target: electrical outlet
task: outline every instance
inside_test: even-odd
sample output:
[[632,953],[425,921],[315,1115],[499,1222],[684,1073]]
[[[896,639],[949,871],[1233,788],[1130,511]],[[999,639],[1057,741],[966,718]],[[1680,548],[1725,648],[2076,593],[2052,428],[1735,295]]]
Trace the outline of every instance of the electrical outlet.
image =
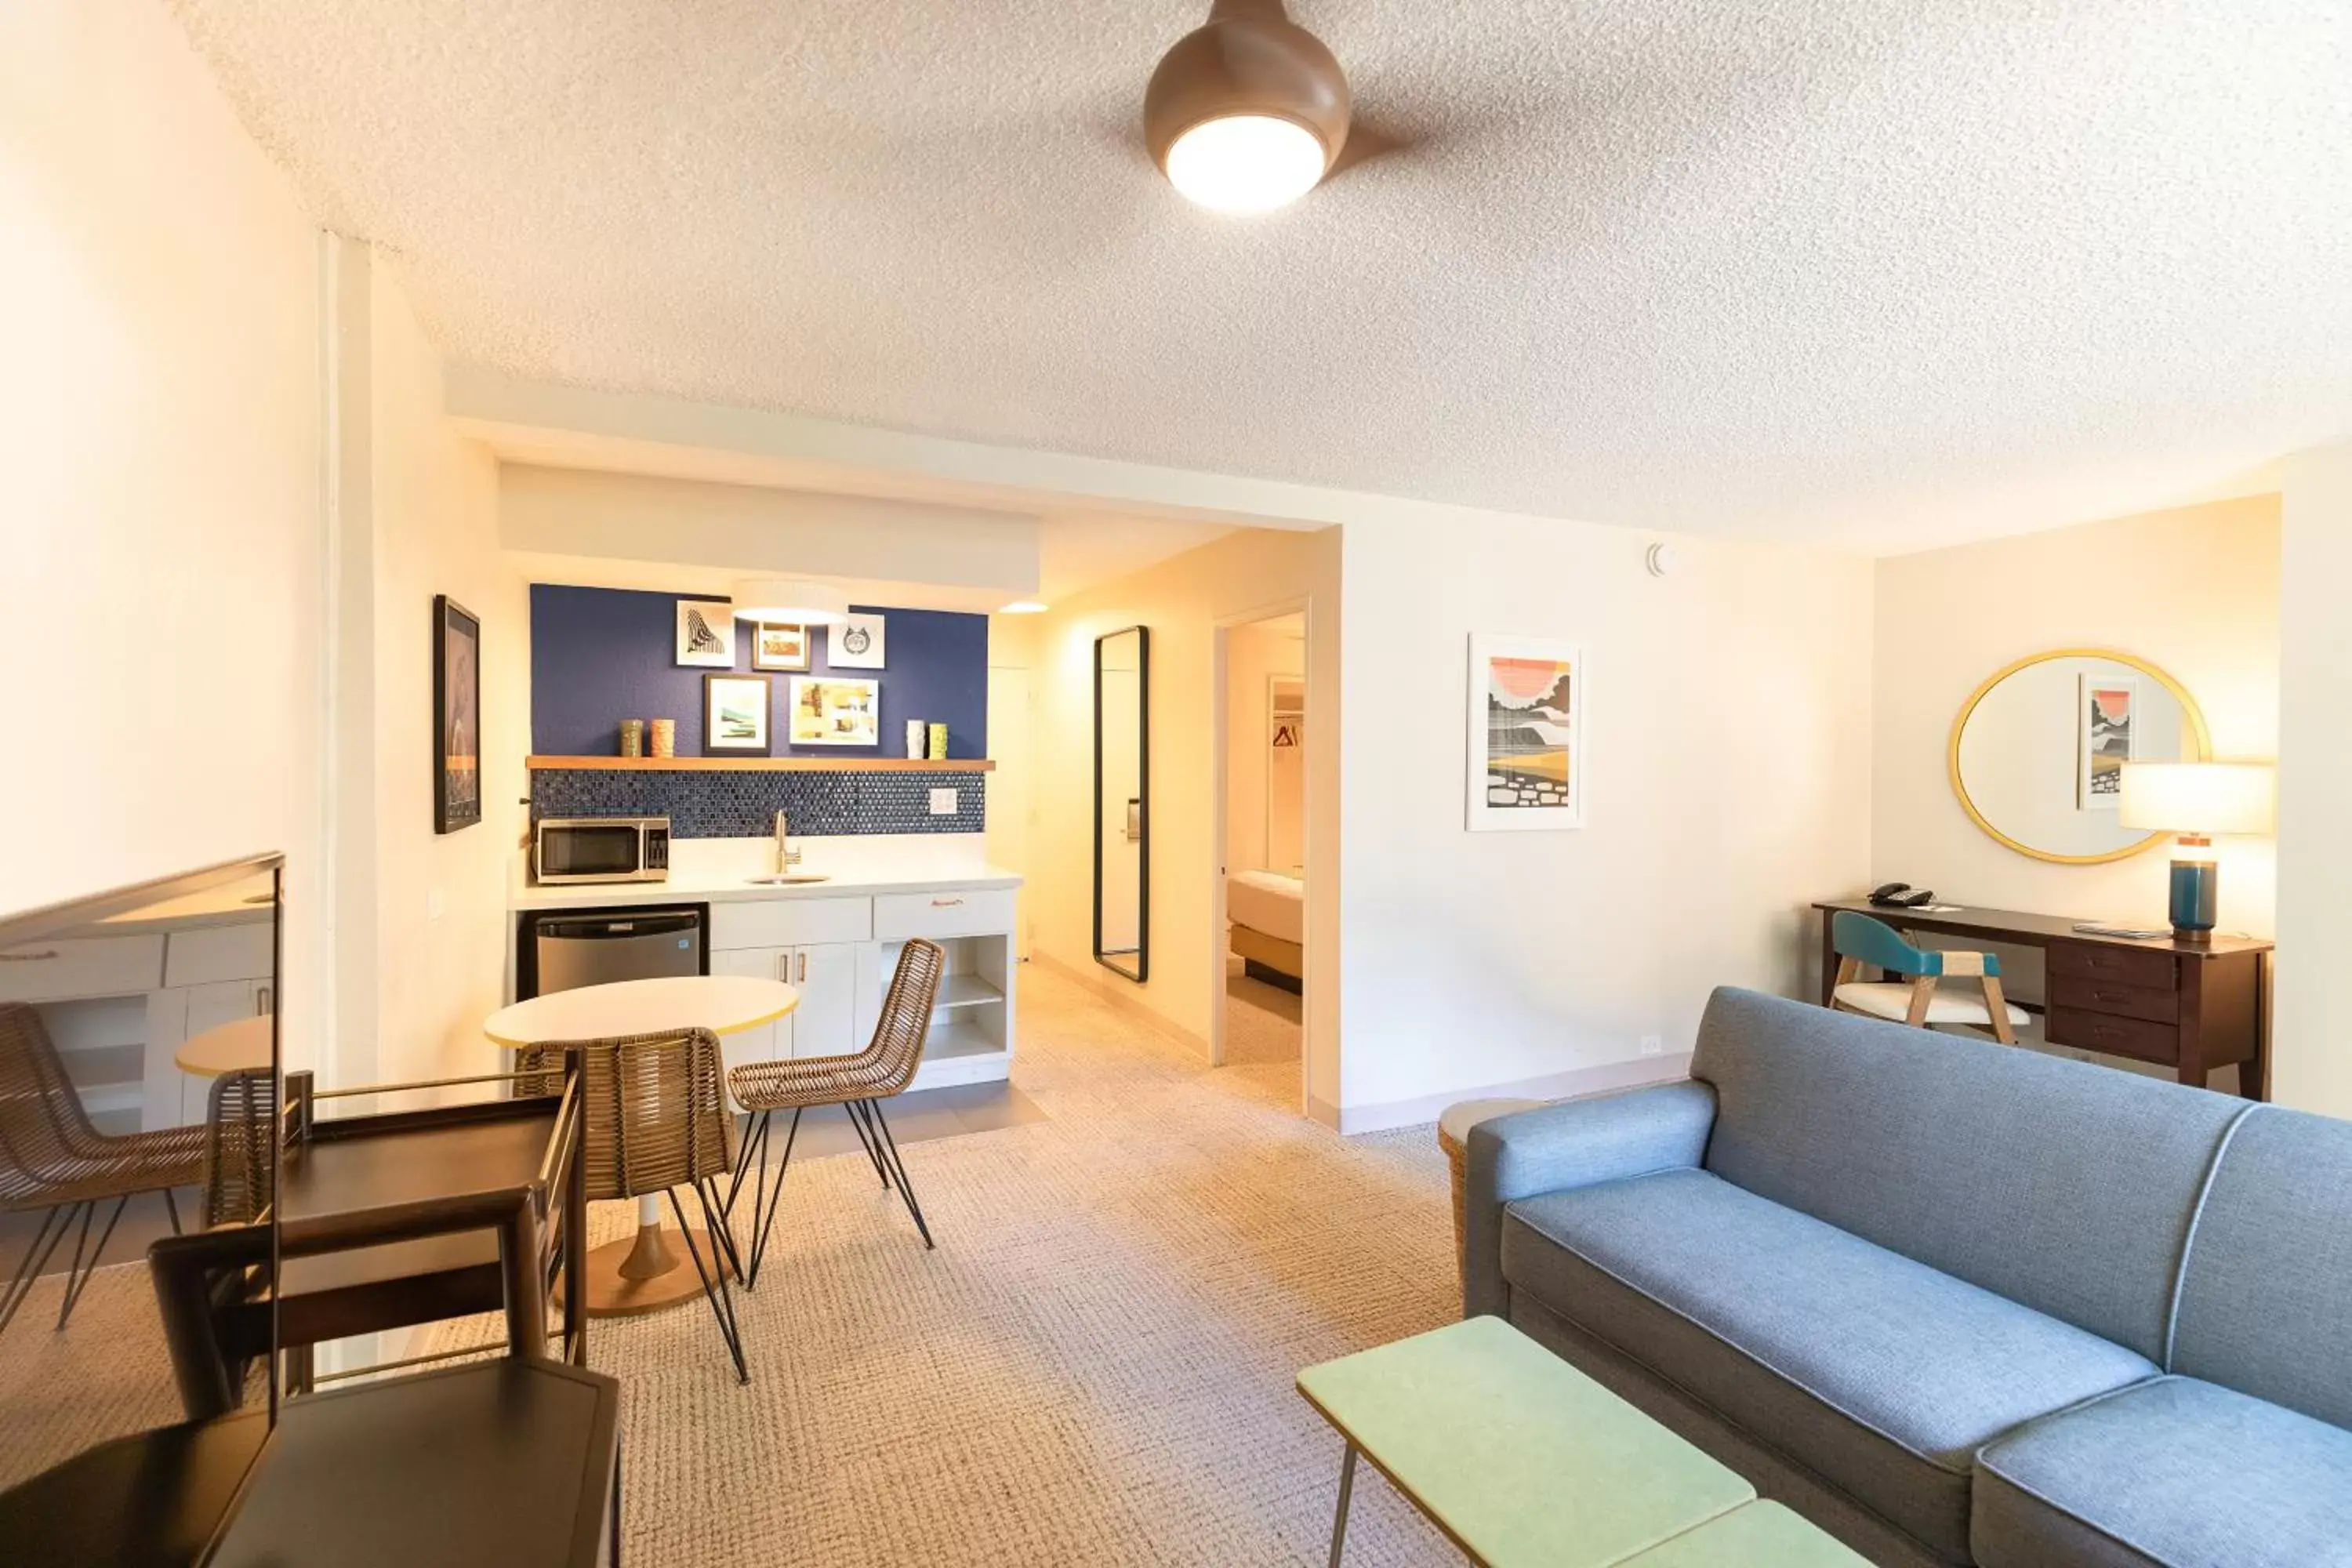
[[1641,1037],[1639,1045],[1640,1055],[1643,1057],[1655,1057],[1663,1054],[1663,1037],[1655,1035],[1647,1035]]
[[952,787],[930,789],[929,793],[929,814],[935,816],[956,815],[959,808],[959,791]]

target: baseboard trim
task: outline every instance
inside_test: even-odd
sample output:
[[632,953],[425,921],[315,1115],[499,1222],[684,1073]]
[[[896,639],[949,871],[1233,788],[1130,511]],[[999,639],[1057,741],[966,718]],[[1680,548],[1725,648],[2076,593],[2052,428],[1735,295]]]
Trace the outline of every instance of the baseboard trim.
[[1665,1056],[1639,1058],[1502,1084],[1471,1087],[1389,1103],[1333,1108],[1310,1100],[1307,1114],[1348,1136],[1433,1123],[1448,1107],[1471,1099],[1514,1098],[1550,1100],[1588,1097],[1689,1078],[1691,1052]]
[[1130,988],[1116,984],[1063,961],[1040,947],[1033,947],[1030,963],[1076,984],[1146,1027],[1196,1054],[1205,1063],[1210,1054],[1209,1042],[1202,1037],[1186,1029],[1140,1001]]

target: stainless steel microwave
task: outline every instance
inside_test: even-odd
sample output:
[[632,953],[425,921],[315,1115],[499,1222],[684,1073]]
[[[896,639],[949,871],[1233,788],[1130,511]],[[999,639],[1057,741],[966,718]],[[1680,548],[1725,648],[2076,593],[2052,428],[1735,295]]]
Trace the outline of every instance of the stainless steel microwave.
[[534,879],[541,884],[666,881],[668,874],[670,823],[667,816],[541,818],[534,831]]

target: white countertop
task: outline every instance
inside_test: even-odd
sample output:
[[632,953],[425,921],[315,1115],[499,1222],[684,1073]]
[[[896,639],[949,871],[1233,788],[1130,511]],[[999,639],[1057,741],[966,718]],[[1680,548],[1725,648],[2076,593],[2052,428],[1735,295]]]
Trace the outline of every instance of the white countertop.
[[976,835],[812,837],[794,841],[803,858],[795,871],[826,873],[823,881],[785,885],[754,883],[748,879],[774,871],[773,844],[766,839],[674,839],[670,877],[666,881],[538,885],[528,882],[526,866],[519,862],[509,882],[509,908],[518,910],[689,902],[693,903],[856,897],[931,890],[974,890],[1018,888],[1024,880],[1019,874],[986,862]]

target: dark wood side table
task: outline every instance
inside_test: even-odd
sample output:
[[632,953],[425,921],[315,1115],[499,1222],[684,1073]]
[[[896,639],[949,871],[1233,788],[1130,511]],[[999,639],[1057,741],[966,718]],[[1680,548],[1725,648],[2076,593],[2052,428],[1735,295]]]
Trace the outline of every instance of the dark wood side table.
[[1902,931],[1973,939],[1981,942],[2039,948],[2046,958],[2045,1037],[2053,1043],[2171,1068],[2180,1082],[2203,1088],[2213,1068],[2238,1066],[2240,1092],[2248,1099],[2266,1099],[2266,968],[2274,944],[2268,940],[2217,934],[2207,942],[2096,936],[2074,931],[2075,918],[1964,907],[1936,912],[1875,906],[1864,900],[1821,900],[1822,961],[1821,1003],[1829,1005],[1838,963],[1832,939],[1832,924],[1838,911],[1860,912]]

